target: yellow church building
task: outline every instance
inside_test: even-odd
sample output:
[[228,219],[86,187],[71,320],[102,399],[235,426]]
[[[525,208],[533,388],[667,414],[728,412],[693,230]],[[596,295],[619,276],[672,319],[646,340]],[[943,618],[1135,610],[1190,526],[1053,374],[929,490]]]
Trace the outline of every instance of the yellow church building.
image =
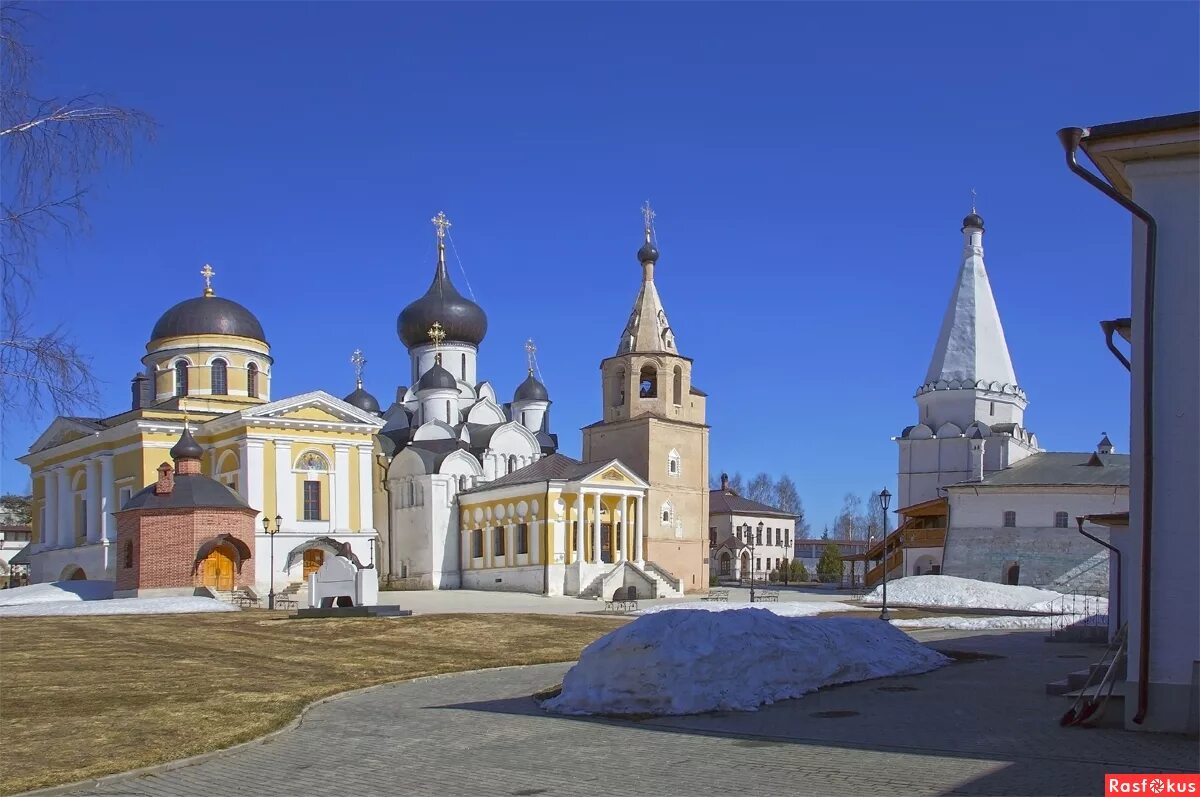
[[[273,357],[261,323],[245,306],[214,294],[211,267],[204,266],[204,293],[171,306],[156,322],[146,345],[141,370],[133,380],[129,410],[104,418],[58,417],[19,460],[32,470],[34,544],[30,558],[31,582],[71,579],[115,579],[116,513],[132,495],[156,481],[158,468],[187,425],[204,450],[201,470],[241,496],[258,514],[254,579],[264,590],[274,577],[277,587],[300,582],[322,562],[322,536],[348,543],[363,562],[373,561],[375,539],[372,490],[376,434],[384,423],[379,416],[319,390],[272,401]],[[217,572],[197,561],[197,573]],[[307,554],[288,557],[299,548]]]

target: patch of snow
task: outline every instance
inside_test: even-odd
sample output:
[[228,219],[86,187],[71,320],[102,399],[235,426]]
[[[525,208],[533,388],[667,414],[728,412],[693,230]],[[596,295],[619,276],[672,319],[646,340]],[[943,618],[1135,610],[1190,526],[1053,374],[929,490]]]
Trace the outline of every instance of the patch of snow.
[[73,580],[42,583],[0,590],[0,607],[50,602],[70,602],[104,600],[113,598],[114,582],[109,580]]
[[886,623],[873,619],[786,617],[758,607],[708,611],[663,611],[646,614],[589,645],[564,678],[561,694],[542,704],[549,711],[566,714],[627,714],[678,715],[720,710],[753,710],[780,700],[796,698],[825,686],[882,677],[922,673],[944,665],[950,660]]
[[977,616],[973,617],[955,616],[942,616],[911,619],[899,619],[890,621],[892,625],[901,628],[932,628],[956,630],[1028,630],[1039,629],[1048,630],[1062,626],[1064,618],[1051,616]]
[[681,603],[656,605],[631,614],[648,615],[664,611],[685,610],[696,610],[714,612],[736,610],[750,608],[761,608],[783,617],[807,617],[829,612],[856,611],[871,611],[862,607],[834,601],[796,601],[761,603],[701,601],[689,601]]
[[[965,608],[1038,612],[1049,614],[1067,613],[1106,614],[1108,610],[1107,598],[1074,595],[1066,596],[1059,592],[1031,587],[1000,584],[944,575],[925,575],[905,577],[888,583],[888,605],[927,608]],[[864,604],[882,604],[882,584],[861,599]]]
[[0,606],[0,617],[35,616],[63,616],[196,613],[238,611],[236,607],[214,599],[205,597],[187,596],[183,597],[133,598],[84,601],[43,601],[23,604]]

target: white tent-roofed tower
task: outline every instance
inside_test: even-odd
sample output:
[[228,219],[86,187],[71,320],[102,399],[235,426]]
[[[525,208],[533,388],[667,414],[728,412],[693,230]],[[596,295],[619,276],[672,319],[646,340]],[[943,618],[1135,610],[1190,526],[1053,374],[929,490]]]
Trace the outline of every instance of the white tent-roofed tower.
[[984,231],[983,219],[973,210],[962,222],[963,248],[960,268],[924,383],[917,391],[918,423],[905,429],[899,438],[898,499],[901,508],[939,497],[938,488],[959,482],[982,479],[985,474],[1000,470],[1039,450],[1035,436],[1022,426],[1028,398],[1019,386],[984,262],[982,239]]

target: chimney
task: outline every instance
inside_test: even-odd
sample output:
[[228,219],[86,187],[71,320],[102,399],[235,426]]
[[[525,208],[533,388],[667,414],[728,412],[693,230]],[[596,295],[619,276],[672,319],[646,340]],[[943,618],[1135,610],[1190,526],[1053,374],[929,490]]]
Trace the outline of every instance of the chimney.
[[721,473],[720,480],[720,487],[723,492],[728,490],[728,473]]
[[155,494],[160,496],[165,495],[169,495],[173,492],[174,482],[174,473],[171,465],[165,462],[157,468],[159,475],[158,480],[155,486]]
[[981,482],[984,477],[984,454],[985,440],[980,430],[975,428],[969,438],[970,452],[970,476],[968,481],[977,482]]
[[146,404],[147,384],[149,381],[144,373],[138,373],[132,380],[131,384],[132,398],[131,408],[134,410],[141,409]]

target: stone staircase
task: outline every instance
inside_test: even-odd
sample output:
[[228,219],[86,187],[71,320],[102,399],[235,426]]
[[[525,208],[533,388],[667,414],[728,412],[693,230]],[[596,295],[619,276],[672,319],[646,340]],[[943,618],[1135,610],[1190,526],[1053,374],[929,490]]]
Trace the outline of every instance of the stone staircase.
[[[1095,697],[1101,690],[1099,683],[1104,676],[1105,664],[1094,663],[1085,668],[1069,673],[1065,678],[1045,684],[1046,694],[1061,696],[1067,699],[1063,707],[1064,713],[1082,694],[1090,678],[1093,686],[1086,687],[1086,694]],[[1114,677],[1116,682],[1101,715],[1095,717],[1087,724],[1101,727],[1120,728],[1124,726],[1124,709],[1125,691],[1127,687],[1126,676],[1127,657],[1123,654],[1117,662]]]
[[626,561],[615,564],[609,571],[597,576],[577,596],[582,599],[600,599],[609,594],[617,587],[624,585],[623,568],[628,568],[643,579],[654,584],[654,593],[647,595],[639,586],[639,597],[646,599],[670,597],[681,597],[683,593],[680,580],[653,562],[647,561],[642,568],[632,562]]

